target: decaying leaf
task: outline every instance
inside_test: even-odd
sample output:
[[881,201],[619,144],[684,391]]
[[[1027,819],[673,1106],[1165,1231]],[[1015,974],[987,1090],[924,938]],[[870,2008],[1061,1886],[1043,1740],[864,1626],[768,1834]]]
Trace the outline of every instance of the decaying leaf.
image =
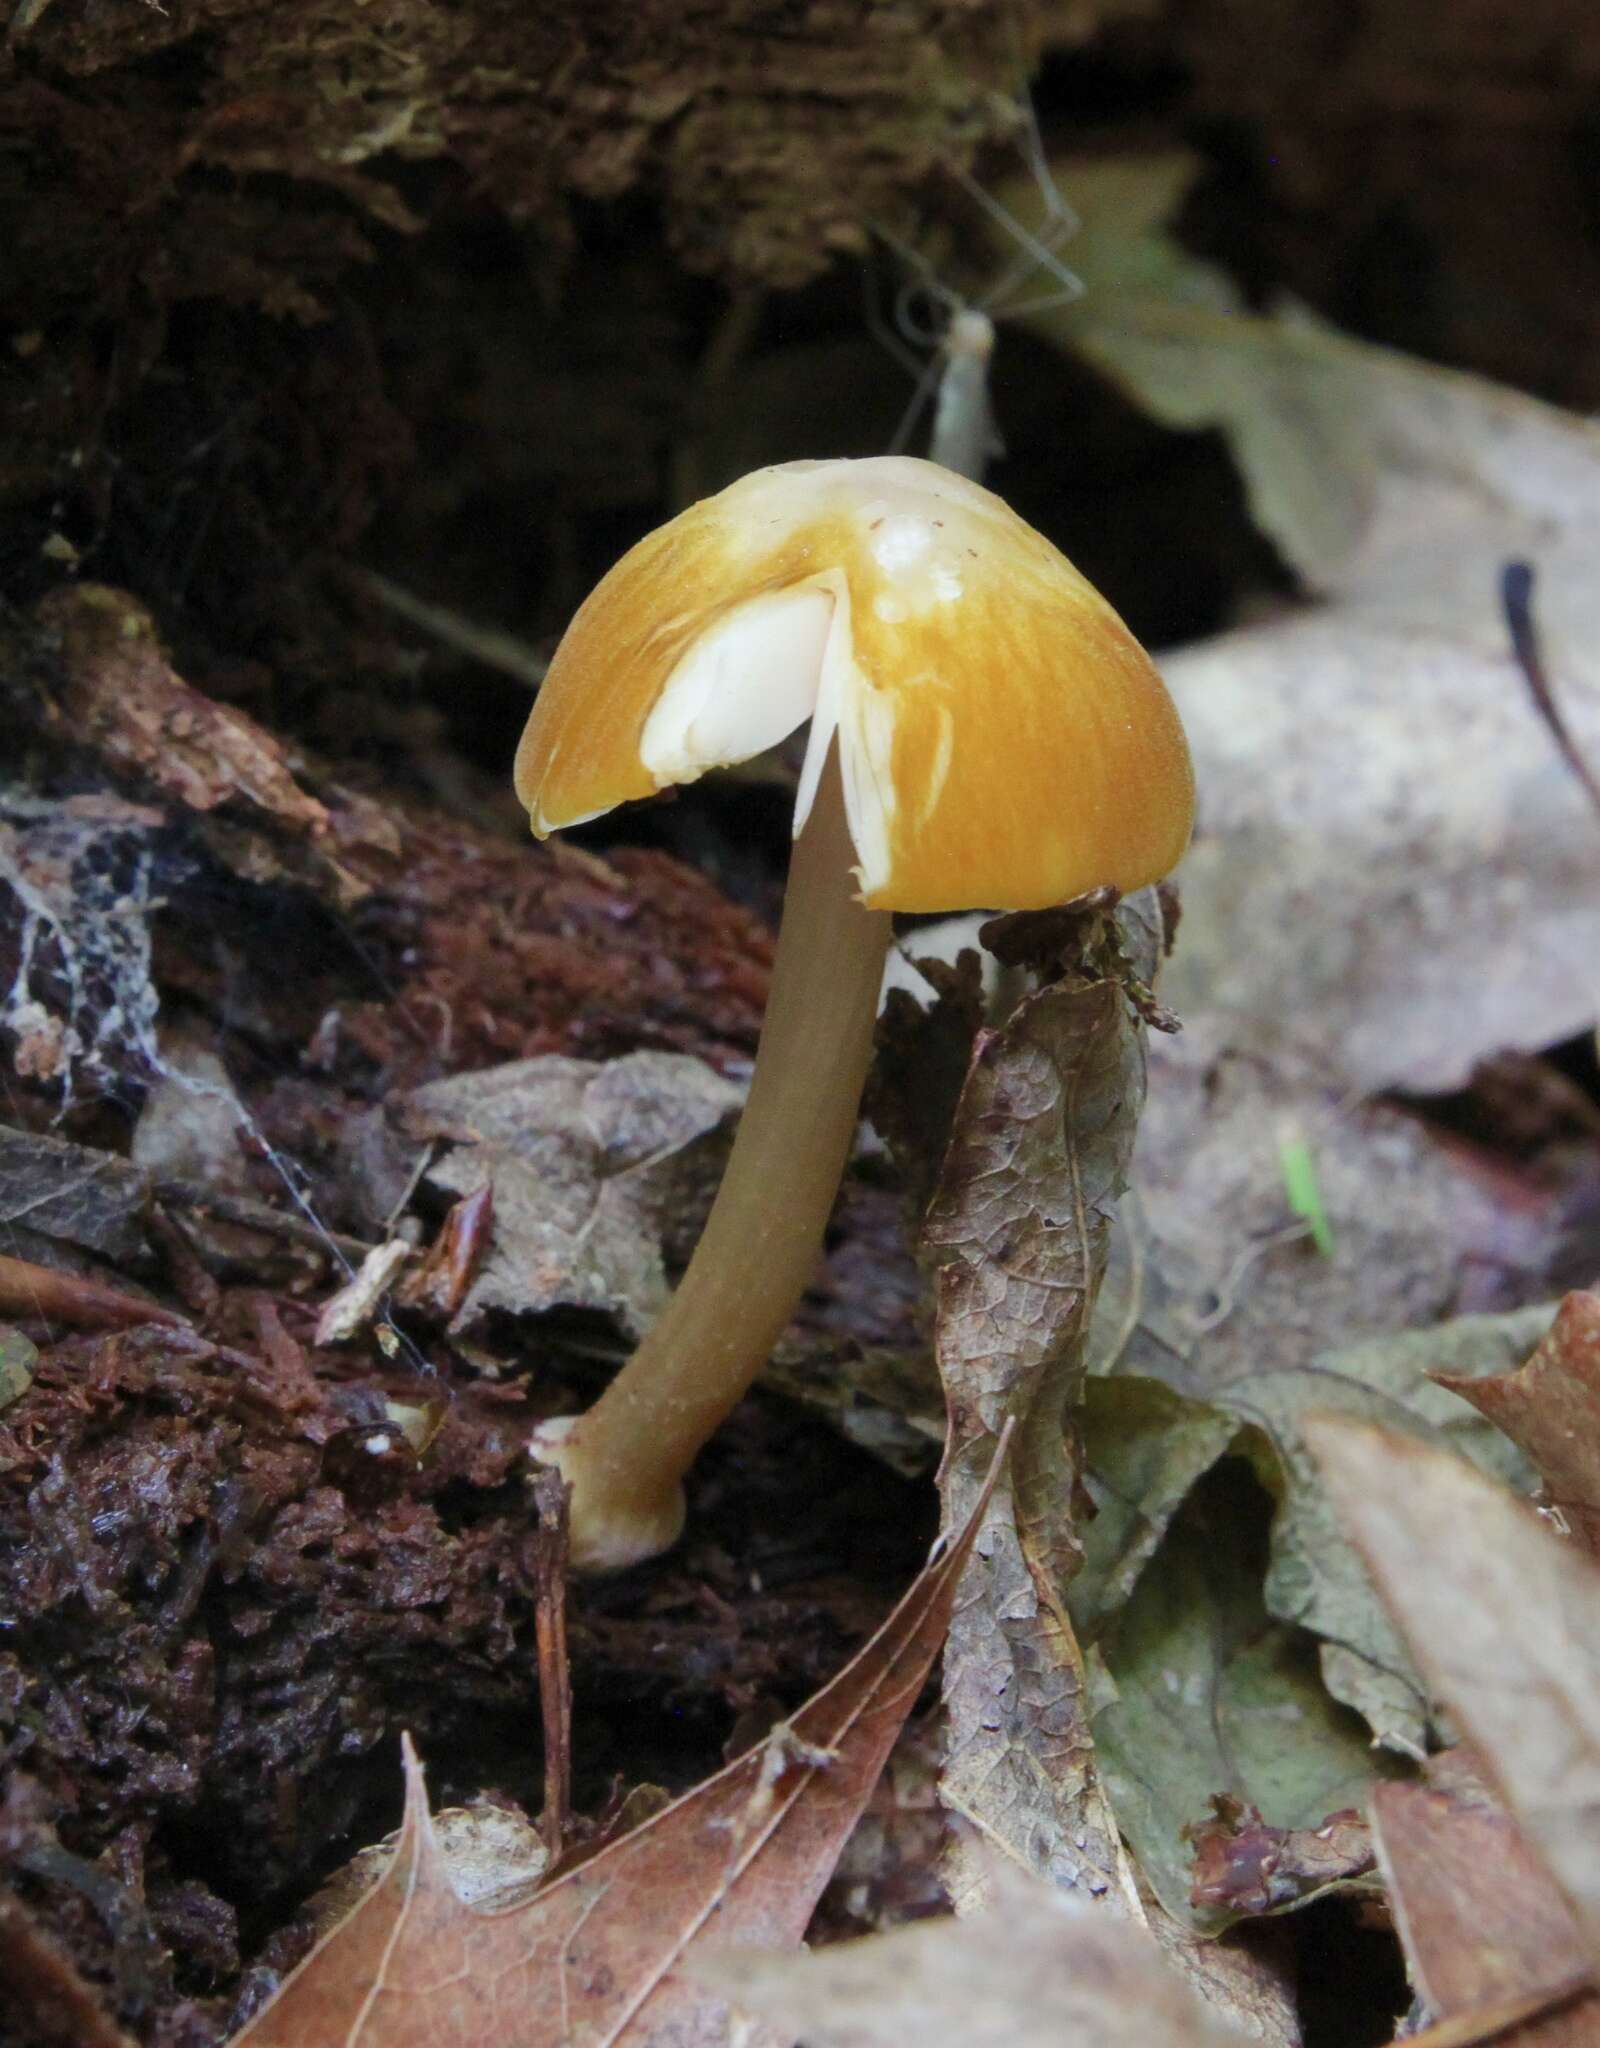
[[1375,1864],[1369,1825],[1354,1808],[1332,1814],[1316,1828],[1282,1828],[1266,1825],[1259,1811],[1225,1795],[1213,1799],[1213,1818],[1188,1830],[1193,1853],[1191,1901],[1198,1911],[1257,1916],[1277,1911],[1336,1886],[1370,1876]]
[[[1406,1754],[1419,1755],[1427,1737],[1427,1701],[1410,1657],[1329,1505],[1304,1441],[1301,1423],[1306,1413],[1336,1410],[1459,1448],[1496,1476],[1522,1484],[1529,1468],[1503,1436],[1456,1407],[1429,1378],[1430,1367],[1447,1356],[1465,1373],[1486,1372],[1521,1354],[1549,1320],[1548,1308],[1502,1316],[1462,1318],[1440,1327],[1313,1354],[1302,1367],[1231,1378],[1209,1400],[1183,1394],[1164,1382],[1124,1371],[1090,1379],[1084,1396],[1084,1431],[1095,1517],[1085,1533],[1086,1568],[1072,1590],[1073,1612],[1087,1639],[1094,1639],[1126,1603],[1182,1504],[1205,1473],[1232,1451],[1249,1458],[1276,1503],[1262,1590],[1268,1615],[1319,1636],[1322,1681],[1334,1698],[1362,1713],[1379,1741]],[[1163,1569],[1179,1557],[1175,1548],[1161,1554]]]
[[[1432,2014],[1442,2018],[1494,2008],[1520,1994],[1570,1984],[1588,1968],[1588,1955],[1571,1911],[1509,1813],[1482,1781],[1469,1754],[1457,1748],[1429,1761],[1425,1783],[1389,1783],[1376,1788],[1371,1807],[1374,1836],[1413,1986]],[[1516,2048],[1593,2048],[1600,2039],[1600,1998],[1590,1994],[1515,2036]]]
[[430,2048],[445,2039],[493,2042],[496,2048],[562,2048],[587,2039],[632,2048],[671,2041],[680,2048],[726,2040],[725,2004],[683,1974],[683,1964],[709,1945],[795,1945],[943,1640],[961,1574],[1005,1452],[1002,1443],[963,1533],[931,1562],[883,1626],[834,1680],[754,1750],[545,1887],[523,1908],[497,1912],[468,1909],[452,1887],[427,1809],[420,1770],[408,1750],[406,1818],[390,1869],[237,2038],[249,2048],[305,2048],[310,2041],[338,2041],[343,2048]]
[[[1600,945],[1595,820],[1534,709],[1510,656],[1499,581],[1508,560],[1532,563],[1550,670],[1581,749],[1592,760],[1600,743],[1600,607],[1589,542],[1600,512],[1600,427],[1520,394],[1336,334],[1295,307],[1258,314],[1223,272],[1188,255],[1166,231],[1197,166],[1191,157],[1062,162],[1057,172],[1085,224],[1071,257],[1088,290],[1027,316],[1036,333],[1085,357],[1168,424],[1226,433],[1260,524],[1327,605],[1235,631],[1163,664],[1188,728],[1204,802],[1201,833],[1183,869],[1184,936],[1164,993],[1182,1014],[1213,1003],[1229,1013],[1239,1045],[1309,1044],[1331,1073],[1370,1088],[1454,1089],[1478,1061],[1507,1046],[1538,1048],[1587,1028],[1596,1014],[1588,963]],[[1029,196],[1006,194],[1026,220]]]
[[1147,1931],[1008,1868],[991,1873],[992,1907],[956,1925],[936,1919],[797,1957],[715,1954],[696,1964],[696,1973],[743,2007],[823,2048],[1029,2048],[1121,2048],[1134,2039],[1144,2048],[1240,2048],[1248,2037],[1220,2019],[1168,1968]]
[[[1355,1716],[1333,1702],[1321,1680],[1312,1638],[1273,1619],[1263,1601],[1263,1502],[1241,1465],[1219,1466],[1188,1493],[1134,1589],[1092,1640],[1103,1678],[1092,1726],[1097,1752],[1116,1815],[1159,1902],[1184,1927],[1212,1934],[1240,1915],[1264,1910],[1259,1900],[1217,1891],[1205,1883],[1211,1871],[1196,1858],[1195,1832],[1208,1826],[1210,1803],[1219,1795],[1258,1811],[1273,1830],[1320,1830],[1331,1816],[1360,1805],[1383,1766]],[[1097,1579],[1096,1521],[1088,1526],[1089,1561],[1082,1584],[1092,1592]],[[1294,1905],[1317,1888],[1309,1870],[1305,1886],[1286,1886],[1274,1905]],[[1323,1885],[1349,1876],[1348,1859],[1321,1873]]]
[[1328,1418],[1307,1426],[1308,1438],[1348,1532],[1366,1559],[1430,1684],[1477,1748],[1539,1853],[1577,1912],[1593,1959],[1600,1930],[1600,1844],[1591,1821],[1600,1799],[1600,1574],[1573,1546],[1541,1526],[1529,1507],[1454,1456],[1366,1424]]
[[149,1183],[145,1174],[114,1155],[54,1138],[0,1126],[0,1224],[96,1253],[115,1264],[136,1269],[150,1257],[142,1220],[149,1196]]
[[413,1256],[414,1248],[406,1239],[394,1238],[371,1248],[354,1274],[330,1297],[319,1312],[314,1341],[319,1347],[347,1342],[369,1324],[405,1263]]
[[1273,2048],[1303,2048],[1303,2031],[1297,1996],[1294,1950],[1280,1941],[1251,1941],[1243,1929],[1217,1937],[1197,1934],[1154,1907],[1148,1913],[1150,1930],[1168,1961],[1200,1995],[1212,2013],[1226,2019],[1255,2041]]
[[[1118,1347],[1122,1363],[1201,1396],[1266,1370],[1300,1367],[1365,1339],[1387,1339],[1541,1288],[1560,1240],[1555,1205],[1507,1204],[1503,1192],[1467,1151],[1443,1143],[1423,1122],[1390,1104],[1354,1100],[1318,1061],[1283,1050],[1269,1058],[1238,1045],[1231,1020],[1204,1008],[1187,1014],[1179,1038],[1156,1037],[1150,1048],[1151,1086],[1132,1169],[1136,1196],[1105,1293],[1095,1353],[1103,1356],[1126,1320],[1132,1335]],[[1289,1203],[1284,1144],[1292,1136],[1304,1153],[1335,1242],[1333,1257],[1322,1254]],[[1187,942],[1187,910],[1178,954]]]
[[[945,1164],[924,1226],[923,1256],[934,1277],[936,1352],[951,1419],[942,1483],[947,1526],[962,1526],[1006,1421],[1017,1423],[1017,1451],[985,1522],[956,1614],[946,1668],[949,1745],[944,1800],[1034,1873],[1094,1897],[1119,1889],[1137,1912],[1088,1741],[1084,1666],[1065,1608],[1065,1588],[1081,1557],[1074,1524],[1079,1470],[1066,1412],[1082,1390],[1086,1328],[1104,1265],[1113,1207],[1122,1192],[1144,1089],[1143,1033],[1121,980],[1105,965],[1114,927],[1094,915],[1084,918],[1072,972],[1023,1000],[1001,1030],[980,1035],[957,1107]],[[1159,911],[1148,893],[1123,908],[1124,931],[1147,980],[1159,955]],[[982,1897],[983,1878],[964,1858],[952,1877],[958,1906]]]
[[724,1136],[742,1100],[742,1091],[699,1060],[677,1054],[642,1052],[601,1064],[552,1055],[429,1083],[397,1104],[392,1118],[415,1143],[444,1142],[426,1169],[427,1181],[459,1198],[493,1187],[493,1239],[462,1296],[452,1327],[462,1331],[492,1310],[532,1313],[562,1306],[612,1314],[635,1337],[649,1327],[668,1296],[663,1244],[687,1251],[715,1187]]
[[1600,1294],[1574,1291],[1563,1300],[1550,1327],[1522,1365],[1513,1371],[1478,1378],[1436,1371],[1436,1383],[1463,1397],[1525,1450],[1539,1474],[1546,1496],[1590,1556],[1600,1555]]

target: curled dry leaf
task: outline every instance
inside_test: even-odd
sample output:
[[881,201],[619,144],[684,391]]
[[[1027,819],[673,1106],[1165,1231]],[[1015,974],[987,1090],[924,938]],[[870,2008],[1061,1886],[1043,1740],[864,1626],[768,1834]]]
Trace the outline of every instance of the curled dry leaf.
[[406,1814],[395,1856],[384,1876],[236,2039],[242,2048],[298,2048],[324,2041],[346,2048],[431,2048],[444,2039],[491,2043],[497,2048],[567,2048],[580,2040],[632,2048],[671,2041],[675,2048],[710,2048],[725,2041],[725,2004],[681,1973],[685,1960],[705,1945],[795,1945],[943,1640],[960,1575],[1004,1454],[1002,1443],[964,1531],[930,1563],[888,1620],[834,1680],[753,1751],[547,1886],[521,1909],[484,1912],[465,1907],[452,1886],[429,1816],[419,1768],[408,1749]]
[[1600,1555],[1600,1294],[1574,1291],[1564,1298],[1549,1329],[1523,1364],[1513,1371],[1481,1377],[1434,1373],[1435,1382],[1464,1398],[1526,1451],[1538,1472],[1546,1495],[1590,1556]]
[[1028,2048],[1122,2048],[1135,2039],[1142,2048],[1241,2048],[1247,2036],[1220,2020],[1168,1969],[1148,1932],[1006,1867],[991,1873],[992,1907],[957,1925],[935,1919],[798,1957],[712,1953],[695,1965],[696,1974],[744,2008],[822,2048]]
[[1365,1877],[1373,1870],[1374,1854],[1368,1825],[1354,1808],[1329,1815],[1319,1828],[1287,1829],[1266,1825],[1259,1811],[1225,1795],[1213,1799],[1213,1819],[1189,1830],[1195,1867],[1190,1897],[1198,1909],[1253,1916],[1270,1913],[1334,1885]]
[[1347,1531],[1359,1547],[1431,1686],[1482,1755],[1538,1852],[1578,1913],[1593,1958],[1600,1947],[1600,1843],[1592,1819],[1600,1804],[1600,1574],[1574,1547],[1541,1525],[1529,1507],[1452,1455],[1368,1425],[1327,1417],[1307,1425],[1307,1436]]
[[[1389,1783],[1376,1788],[1371,1807],[1374,1839],[1413,1986],[1433,2014],[1444,2018],[1499,2008],[1519,1995],[1571,1984],[1588,1968],[1587,1951],[1570,1909],[1510,1814],[1479,1777],[1469,1753],[1457,1748],[1429,1761],[1426,1783]],[[1590,1994],[1515,2036],[1516,2048],[1594,2048],[1600,2041],[1600,1999]]]
[[[980,1034],[955,1112],[951,1141],[924,1228],[923,1255],[934,1276],[936,1352],[951,1419],[942,1483],[947,1527],[964,1523],[1005,1423],[1015,1421],[1018,1448],[986,1518],[956,1613],[945,1672],[950,1747],[943,1788],[945,1801],[1034,1873],[1097,1897],[1116,1890],[1138,1911],[1092,1757],[1082,1656],[1065,1609],[1065,1587],[1081,1558],[1074,1525],[1079,1477],[1076,1434],[1066,1434],[1067,1411],[1082,1390],[1087,1324],[1104,1265],[1112,1210],[1123,1189],[1144,1089],[1143,1033],[1120,980],[1107,970],[1109,919],[1085,918],[1073,971],[1022,1001],[1001,1030]],[[1159,953],[1159,909],[1148,891],[1119,913],[1145,978]],[[983,1874],[958,1852],[952,1887],[962,1907],[983,1896]]]

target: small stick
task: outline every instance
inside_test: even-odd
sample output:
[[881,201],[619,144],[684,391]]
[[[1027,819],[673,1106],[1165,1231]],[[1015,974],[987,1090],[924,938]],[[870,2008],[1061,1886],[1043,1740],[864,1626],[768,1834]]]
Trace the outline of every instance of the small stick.
[[154,1191],[161,1202],[173,1208],[191,1210],[268,1235],[286,1239],[327,1256],[331,1249],[357,1267],[374,1247],[367,1242],[324,1227],[255,1199],[230,1194],[182,1179],[162,1179]]
[[124,1329],[151,1322],[186,1327],[186,1319],[158,1304],[87,1278],[0,1254],[0,1314],[45,1319],[87,1329]]
[[1535,707],[1551,733],[1566,764],[1583,789],[1595,811],[1600,815],[1600,782],[1581,751],[1557,701],[1546,668],[1532,602],[1536,575],[1534,565],[1521,559],[1505,563],[1501,576],[1501,595],[1513,652]]
[[348,569],[346,575],[397,614],[446,645],[536,691],[542,682],[548,665],[517,637],[498,629],[486,627],[447,608],[427,602],[374,570]]
[[544,1750],[544,1803],[540,1826],[552,1868],[563,1851],[571,1800],[571,1696],[566,1624],[569,1486],[554,1469],[546,1468],[537,1477],[531,1490],[538,1519],[533,1541],[536,1649]]

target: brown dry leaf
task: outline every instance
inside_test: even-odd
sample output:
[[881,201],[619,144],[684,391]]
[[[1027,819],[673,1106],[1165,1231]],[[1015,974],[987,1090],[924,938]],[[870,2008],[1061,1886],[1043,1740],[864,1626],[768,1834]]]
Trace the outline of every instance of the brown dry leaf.
[[[1430,1761],[1426,1782],[1379,1785],[1371,1802],[1374,1838],[1413,1986],[1433,2014],[1442,2018],[1498,2006],[1520,1994],[1569,1982],[1588,1965],[1585,1947],[1570,1909],[1509,1814],[1478,1777],[1469,1754],[1457,1748]],[[1595,2048],[1600,2042],[1600,1998],[1591,1995],[1508,2038],[1519,2048]]]
[[1240,2048],[1248,2037],[1222,2021],[1165,1964],[1151,1936],[1140,1928],[1002,1866],[990,1876],[994,1906],[958,1924],[936,1919],[799,1956],[713,1954],[695,1965],[696,1973],[749,2011],[821,2048],[1026,2048],[1122,2048],[1135,2039],[1142,2048]]
[[1576,1291],[1565,1297],[1546,1336],[1515,1371],[1480,1378],[1434,1373],[1436,1383],[1463,1397],[1527,1452],[1539,1473],[1547,1496],[1590,1556],[1600,1555],[1600,1294]]
[[[936,1353],[949,1407],[950,1435],[942,1477],[946,1526],[962,1526],[1008,1420],[1017,1424],[1017,1453],[986,1517],[953,1623],[944,1684],[950,1725],[945,1802],[1034,1873],[1093,1897],[1116,1891],[1139,1914],[1127,1867],[1092,1759],[1083,1660],[1065,1608],[1065,1587],[1082,1558],[1073,1527],[1080,1472],[1065,1416],[1083,1384],[1085,1331],[1104,1266],[1112,1210],[1123,1190],[1144,1090],[1144,1037],[1120,978],[1109,968],[1110,920],[1085,918],[1073,971],[1022,1001],[1002,1029],[980,1035],[958,1104],[945,1164],[924,1226],[923,1255],[934,1276]],[[1117,922],[1145,980],[1159,955],[1160,912],[1149,891],[1122,907]],[[951,1887],[962,1910],[982,1899],[986,1880],[969,1855],[958,1852]]]
[[450,1883],[414,1759],[408,1754],[406,1815],[394,1861],[381,1881],[290,1977],[275,2000],[236,2037],[241,2048],[306,2048],[308,2043],[338,2042],[341,2048],[432,2048],[444,2040],[493,2043],[495,2048],[566,2048],[588,2040],[615,2048],[709,2048],[727,2040],[725,2006],[680,1974],[684,1960],[706,1944],[796,1945],[944,1637],[956,1588],[1005,1451],[1001,1445],[963,1533],[930,1563],[887,1621],[835,1679],[753,1751],[555,1881],[519,1910],[480,1912],[464,1906]]
[[1600,1804],[1600,1573],[1570,1545],[1542,1525],[1528,1506],[1452,1455],[1370,1425],[1323,1417],[1305,1431],[1347,1532],[1359,1547],[1430,1685],[1476,1747],[1582,1921],[1593,1953],[1600,1930],[1600,1842],[1592,1823]]
[[1213,1818],[1190,1829],[1193,1852],[1192,1903],[1199,1909],[1234,1915],[1256,1916],[1270,1913],[1328,1887],[1368,1876],[1373,1868],[1374,1854],[1368,1825],[1352,1808],[1331,1815],[1316,1828],[1284,1828],[1266,1825],[1259,1811],[1226,1795],[1212,1795]]
[[697,1058],[664,1052],[638,1052],[602,1064],[551,1054],[434,1082],[409,1093],[390,1114],[411,1141],[440,1145],[425,1174],[426,1181],[460,1199],[493,1188],[493,1234],[451,1323],[464,1331],[493,1310],[531,1314],[561,1306],[611,1313],[634,1338],[648,1328],[668,1299],[664,1242],[687,1251],[713,1193],[727,1135],[744,1093]]

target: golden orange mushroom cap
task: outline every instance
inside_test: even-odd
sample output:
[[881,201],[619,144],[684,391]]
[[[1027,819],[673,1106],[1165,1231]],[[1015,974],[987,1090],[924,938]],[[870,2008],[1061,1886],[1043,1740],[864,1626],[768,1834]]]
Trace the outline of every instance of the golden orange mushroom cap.
[[813,719],[797,805],[798,833],[835,734],[863,901],[875,909],[1041,908],[1107,884],[1129,891],[1169,872],[1191,834],[1194,779],[1177,711],[1152,663],[1114,611],[1056,548],[991,492],[929,461],[884,457],[791,463],[754,472],[676,517],[628,551],[580,607],[556,651],[517,752],[516,786],[538,836],[762,751]]

